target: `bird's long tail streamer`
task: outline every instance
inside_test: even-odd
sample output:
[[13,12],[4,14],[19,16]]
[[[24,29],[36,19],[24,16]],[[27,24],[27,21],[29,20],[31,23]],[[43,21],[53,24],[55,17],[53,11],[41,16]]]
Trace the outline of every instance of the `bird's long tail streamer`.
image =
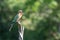
[[9,30],[10,32],[11,30],[12,29],[14,24],[11,24]]

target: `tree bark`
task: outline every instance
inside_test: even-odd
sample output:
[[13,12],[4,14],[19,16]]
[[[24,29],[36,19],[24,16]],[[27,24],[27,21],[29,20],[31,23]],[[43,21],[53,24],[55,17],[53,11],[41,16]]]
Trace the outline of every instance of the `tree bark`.
[[18,23],[18,28],[19,36],[19,40],[23,40],[24,28],[21,24]]

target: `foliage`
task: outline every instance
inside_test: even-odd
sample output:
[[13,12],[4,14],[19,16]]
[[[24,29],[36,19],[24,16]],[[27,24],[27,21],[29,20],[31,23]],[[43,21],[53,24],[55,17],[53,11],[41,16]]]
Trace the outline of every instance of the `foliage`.
[[60,21],[60,0],[0,0],[0,13],[1,11],[0,16],[0,40],[17,40],[18,38],[18,30],[17,25],[18,24],[14,25],[14,27],[11,32],[8,31],[10,22],[11,22],[15,15],[17,14],[18,10],[22,9],[24,13],[22,19],[21,24],[22,22],[22,24],[25,28],[24,36],[24,40],[59,40],[60,36],[59,38],[60,32],[59,34],[60,30],[59,28],[60,26],[59,27]]

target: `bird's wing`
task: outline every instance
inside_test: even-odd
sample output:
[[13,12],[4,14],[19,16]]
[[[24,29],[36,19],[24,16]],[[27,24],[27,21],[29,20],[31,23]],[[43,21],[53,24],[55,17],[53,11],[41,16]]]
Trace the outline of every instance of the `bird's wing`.
[[12,21],[12,22],[16,22],[18,18],[18,14],[17,14]]

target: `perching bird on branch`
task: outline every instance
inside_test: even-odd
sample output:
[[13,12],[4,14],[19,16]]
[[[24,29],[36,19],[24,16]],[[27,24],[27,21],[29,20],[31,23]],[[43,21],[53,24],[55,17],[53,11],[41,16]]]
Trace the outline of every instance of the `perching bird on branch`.
[[23,14],[22,10],[19,10],[17,15],[16,15],[12,21],[11,26],[9,30],[10,32],[13,26],[16,22],[21,26],[20,20],[21,20]]
[[12,28],[15,23],[18,23],[18,28],[19,36],[19,40],[23,40],[24,28],[21,24],[20,21],[22,17],[23,13],[22,10],[19,10],[17,15],[16,15],[12,21],[11,26],[9,30],[10,32]]

